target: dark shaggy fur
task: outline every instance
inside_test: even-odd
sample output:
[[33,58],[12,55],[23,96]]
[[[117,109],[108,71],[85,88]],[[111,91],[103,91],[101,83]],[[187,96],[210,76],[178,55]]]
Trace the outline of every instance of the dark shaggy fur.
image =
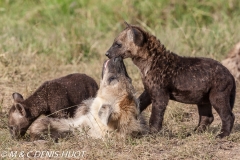
[[12,135],[15,139],[21,135],[24,135],[26,131],[33,121],[38,118],[42,114],[50,114],[51,117],[56,117],[60,118],[64,117],[73,116],[74,112],[76,109],[76,105],[81,103],[82,101],[91,97],[95,97],[98,89],[98,86],[94,79],[84,74],[75,73],[77,74],[72,74],[56,79],[49,81],[47,81],[40,86],[31,96],[24,100],[21,94],[17,93],[13,93],[14,103],[9,112],[9,128]]
[[222,122],[222,126],[221,133],[217,136],[221,138],[229,135],[233,126],[235,118],[232,109],[234,104],[236,89],[234,78],[228,70],[218,62],[212,59],[206,58],[201,58],[181,57],[167,50],[155,36],[151,35],[138,27],[129,25],[127,23],[127,28],[119,34],[110,48],[106,53],[109,58],[119,56],[132,59],[134,64],[141,70],[141,75],[145,90],[144,91],[139,98],[140,102],[140,110],[143,111],[148,105],[152,103],[152,113],[150,119],[151,132],[159,131],[162,127],[162,123],[166,107],[168,103],[169,99],[188,104],[197,104],[199,115],[199,123],[196,130],[203,131],[211,124],[214,118],[212,112],[212,106],[217,111],[221,118]]

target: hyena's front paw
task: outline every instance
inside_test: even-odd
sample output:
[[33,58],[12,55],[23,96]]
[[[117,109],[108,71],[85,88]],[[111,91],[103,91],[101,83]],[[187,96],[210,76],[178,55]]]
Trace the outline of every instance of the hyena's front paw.
[[150,125],[150,132],[151,134],[158,133],[161,129],[162,127],[152,125],[151,127]]
[[221,131],[221,133],[216,136],[216,138],[220,138],[221,139],[225,137],[230,135],[230,132],[226,131]]
[[193,130],[198,133],[202,133],[206,131],[207,127],[206,125],[202,125],[198,126]]

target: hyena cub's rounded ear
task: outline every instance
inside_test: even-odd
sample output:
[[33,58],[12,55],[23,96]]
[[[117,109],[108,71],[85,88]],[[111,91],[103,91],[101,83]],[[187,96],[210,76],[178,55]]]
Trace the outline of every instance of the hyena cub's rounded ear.
[[130,24],[128,24],[125,20],[124,23],[128,29],[128,27],[131,27]]
[[21,94],[17,93],[13,93],[12,96],[13,98],[15,103],[24,101],[23,96]]
[[142,46],[144,42],[144,33],[143,33],[138,29],[134,27],[130,26],[130,30],[127,32],[128,36],[127,37],[133,41],[137,46]]

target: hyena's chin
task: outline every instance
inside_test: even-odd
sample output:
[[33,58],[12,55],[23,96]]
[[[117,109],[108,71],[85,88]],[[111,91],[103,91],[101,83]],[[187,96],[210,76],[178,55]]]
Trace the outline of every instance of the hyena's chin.
[[111,54],[107,56],[109,59],[119,57],[118,55],[113,55]]
[[110,59],[112,58],[121,57],[123,59],[125,57],[125,53],[121,54],[112,53],[108,51],[108,53],[107,51],[105,55]]
[[126,57],[125,53],[123,54],[110,56],[112,57],[109,59],[113,58],[122,57],[120,58],[124,59],[129,57]]

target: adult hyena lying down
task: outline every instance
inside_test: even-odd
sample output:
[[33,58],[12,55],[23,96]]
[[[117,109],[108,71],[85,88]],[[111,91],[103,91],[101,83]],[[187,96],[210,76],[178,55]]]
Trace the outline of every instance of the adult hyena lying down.
[[120,56],[124,58],[131,58],[133,62],[141,71],[141,75],[145,90],[139,97],[140,103],[140,111],[143,111],[148,105],[152,103],[152,113],[150,119],[150,129],[152,132],[161,130],[165,110],[168,103],[169,99],[184,103],[193,104],[197,104],[199,115],[199,124],[195,130],[202,131],[213,122],[212,105],[216,110],[222,119],[222,127],[221,132],[217,137],[224,137],[229,135],[233,126],[235,117],[232,111],[235,98],[235,82],[233,77],[229,71],[222,65],[218,62],[214,60],[206,58],[201,58],[181,57],[167,50],[166,49],[155,36],[151,35],[140,28],[136,26],[132,26],[127,24],[127,28],[120,33],[115,39],[112,46],[110,48],[106,53],[109,58]]
[[73,105],[80,104],[82,101],[91,97],[95,97],[98,89],[98,86],[94,79],[84,74],[75,73],[77,74],[72,74],[56,79],[49,81],[47,81],[40,86],[31,96],[24,100],[22,95],[18,93],[13,93],[14,104],[12,106],[9,112],[8,123],[9,129],[11,134],[13,138],[18,138],[24,135],[31,124],[35,120],[42,114],[51,114],[50,117],[64,117],[73,116],[74,113],[77,107]]
[[240,82],[240,42],[238,42],[234,47],[228,54],[227,58],[222,61],[222,64],[229,69],[229,70],[235,78],[236,81]]
[[106,136],[106,134],[112,131],[116,131],[117,135],[124,136],[126,135],[144,131],[145,127],[143,119],[139,114],[138,102],[134,96],[134,89],[131,83],[131,80],[126,71],[122,58],[113,58],[104,63],[102,74],[102,78],[98,92],[96,98],[87,100],[80,104],[73,118],[63,119],[46,117],[36,120],[34,124],[30,128],[30,133],[32,140],[40,138],[42,134],[51,133],[51,136],[55,139],[67,132],[72,131],[76,129],[80,131],[87,131],[88,136],[95,138],[102,138]]

